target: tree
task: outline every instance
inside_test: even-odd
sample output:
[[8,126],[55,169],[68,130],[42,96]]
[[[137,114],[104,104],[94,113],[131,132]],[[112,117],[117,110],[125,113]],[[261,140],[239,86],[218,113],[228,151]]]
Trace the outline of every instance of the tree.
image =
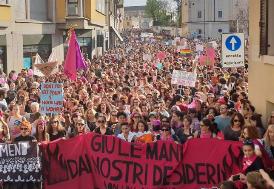
[[147,0],[146,6],[145,8],[145,12],[147,16],[153,19],[153,25],[164,26],[168,26],[171,17],[172,16],[167,14],[167,8],[166,10],[167,4],[167,2],[162,0]]
[[177,6],[177,23],[179,27],[181,26],[182,18],[182,0],[173,0],[176,2]]

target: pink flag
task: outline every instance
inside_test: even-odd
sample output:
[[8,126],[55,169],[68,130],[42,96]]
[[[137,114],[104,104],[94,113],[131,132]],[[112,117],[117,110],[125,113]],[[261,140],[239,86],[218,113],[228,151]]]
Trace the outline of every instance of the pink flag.
[[69,47],[67,53],[64,66],[64,74],[68,76],[71,80],[76,80],[77,78],[77,74],[76,61],[77,57],[76,46],[76,36],[74,31],[72,31],[71,36],[69,43]]
[[199,61],[200,65],[207,65],[214,66],[215,62],[215,57],[216,57],[214,48],[207,48],[206,50],[206,54],[199,57]]

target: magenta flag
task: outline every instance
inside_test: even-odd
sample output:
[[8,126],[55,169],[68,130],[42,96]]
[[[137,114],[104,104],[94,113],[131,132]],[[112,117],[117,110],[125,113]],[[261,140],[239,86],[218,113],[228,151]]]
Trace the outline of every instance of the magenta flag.
[[71,37],[69,42],[69,46],[66,57],[64,67],[64,74],[68,76],[71,80],[76,80],[77,78],[77,70],[82,69],[86,69],[87,67],[87,65],[86,65],[83,57],[80,50],[80,47],[76,39],[76,35],[74,29],[71,33]]

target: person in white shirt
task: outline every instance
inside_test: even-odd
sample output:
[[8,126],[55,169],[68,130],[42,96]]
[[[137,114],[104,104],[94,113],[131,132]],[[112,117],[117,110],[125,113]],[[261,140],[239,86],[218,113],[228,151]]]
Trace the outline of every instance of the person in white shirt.
[[120,135],[119,133],[117,137],[125,141],[129,142],[133,142],[135,139],[135,134],[131,132],[129,127],[128,123],[122,123],[121,125],[121,129],[122,133]]

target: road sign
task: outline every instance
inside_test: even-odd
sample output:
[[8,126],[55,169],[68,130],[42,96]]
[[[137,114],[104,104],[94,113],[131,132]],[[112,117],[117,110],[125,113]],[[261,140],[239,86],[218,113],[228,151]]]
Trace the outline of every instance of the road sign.
[[223,67],[239,67],[244,66],[245,55],[244,54],[244,34],[242,33],[234,33],[230,34],[222,34],[222,63]]

